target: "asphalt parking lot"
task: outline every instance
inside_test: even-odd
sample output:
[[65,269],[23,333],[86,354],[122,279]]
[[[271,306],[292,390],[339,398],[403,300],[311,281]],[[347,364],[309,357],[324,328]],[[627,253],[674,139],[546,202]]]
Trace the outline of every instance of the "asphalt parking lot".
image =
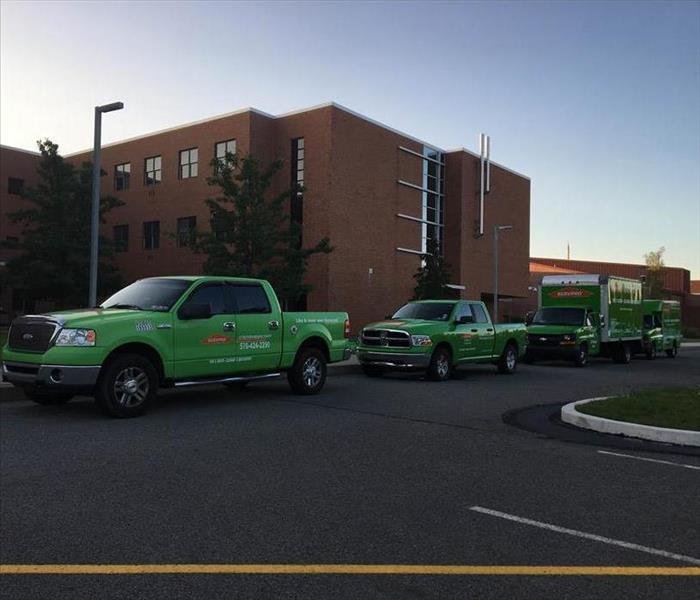
[[[260,383],[235,393],[220,387],[164,393],[146,417],[128,420],[104,419],[88,398],[59,407],[42,407],[21,399],[15,390],[0,388],[0,564],[57,565],[57,574],[0,575],[1,598],[481,598],[696,598],[700,593],[700,577],[669,577],[664,570],[700,566],[700,457],[679,454],[631,453],[553,439],[506,425],[501,416],[507,411],[536,404],[557,403],[654,386],[700,384],[700,348],[684,349],[677,359],[637,360],[626,366],[595,360],[583,371],[562,363],[521,367],[514,377],[497,375],[493,367],[466,367],[451,381],[437,385],[409,375],[370,380],[349,367],[332,368],[323,394],[311,398],[291,395],[285,381]],[[65,574],[59,565],[172,565],[176,572],[167,574]],[[585,567],[606,567],[607,575],[591,575]],[[503,574],[503,567],[521,567],[519,574]],[[330,573],[312,573],[315,565],[326,565]],[[197,566],[208,565],[213,572],[194,574]],[[416,567],[413,574],[396,573],[407,566]],[[434,574],[439,565],[451,574]]]

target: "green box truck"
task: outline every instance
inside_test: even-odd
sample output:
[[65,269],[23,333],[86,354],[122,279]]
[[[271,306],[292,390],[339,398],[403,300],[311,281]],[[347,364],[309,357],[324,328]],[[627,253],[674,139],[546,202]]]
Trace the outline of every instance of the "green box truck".
[[544,276],[539,291],[539,308],[533,315],[528,317],[528,345],[526,359],[529,363],[539,359],[568,359],[580,367],[586,366],[590,356],[607,356],[619,363],[628,363],[633,353],[642,350],[642,286],[639,280],[594,274],[564,274]]
[[643,315],[643,335],[642,348],[648,359],[653,359],[658,353],[666,352],[667,356],[672,358],[676,356],[682,340],[681,325],[681,310],[679,301],[647,299],[642,302]]
[[250,381],[275,377],[286,371],[290,387],[298,394],[316,394],[322,389],[326,376],[326,364],[346,359],[350,354],[348,340],[350,328],[347,312],[282,312],[275,293],[268,281],[245,278],[216,277],[160,277],[140,280],[119,291],[96,308],[21,317],[12,322],[2,357],[2,378],[23,389],[30,398],[41,404],[65,403],[75,394],[91,394],[105,413],[118,417],[138,416],[145,411],[159,388],[221,383],[231,386],[240,386]]

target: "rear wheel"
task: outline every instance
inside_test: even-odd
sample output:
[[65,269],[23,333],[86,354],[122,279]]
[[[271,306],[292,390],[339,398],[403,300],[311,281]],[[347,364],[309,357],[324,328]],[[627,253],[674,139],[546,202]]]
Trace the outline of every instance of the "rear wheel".
[[71,400],[74,396],[73,394],[65,393],[40,391],[33,389],[25,389],[24,392],[27,398],[41,405],[59,405],[64,404]]
[[296,357],[293,366],[288,372],[288,381],[291,388],[295,393],[302,395],[313,395],[319,393],[323,387],[325,382],[327,371],[326,360],[322,351],[314,347],[309,347],[300,351]]
[[510,342],[506,346],[499,360],[498,369],[501,374],[512,374],[516,372],[518,359],[517,350],[516,346]]
[[631,346],[627,343],[623,343],[618,345],[613,356],[614,362],[620,364],[626,364],[630,363],[631,359]]
[[152,363],[142,355],[134,354],[123,354],[115,357],[105,366],[96,386],[95,397],[97,404],[104,413],[119,418],[128,418],[138,416],[145,413],[157,392],[158,384],[158,375]]
[[577,354],[574,360],[574,363],[576,367],[582,368],[586,366],[588,361],[588,349],[586,344],[581,344],[577,350]]
[[669,358],[674,358],[677,356],[678,352],[677,344],[674,341],[672,348],[666,350],[666,353]]
[[656,357],[657,349],[655,344],[654,343],[650,343],[648,347],[645,351],[645,355],[648,360],[654,360]]
[[364,374],[369,377],[381,377],[384,373],[384,368],[375,365],[363,364],[362,363],[361,367]]
[[438,347],[433,353],[427,372],[427,378],[433,381],[444,381],[450,378],[452,367],[452,360],[451,353],[448,348],[444,347]]

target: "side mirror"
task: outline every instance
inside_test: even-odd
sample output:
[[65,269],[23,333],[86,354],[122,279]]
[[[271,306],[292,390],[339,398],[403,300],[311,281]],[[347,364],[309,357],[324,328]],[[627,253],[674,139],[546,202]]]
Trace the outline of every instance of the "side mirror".
[[464,315],[455,320],[455,322],[457,325],[473,323],[473,316],[469,315]]
[[178,312],[178,317],[182,320],[207,319],[212,317],[210,304],[187,303],[181,307]]
[[534,312],[531,311],[526,314],[525,321],[526,325],[531,325],[534,319]]

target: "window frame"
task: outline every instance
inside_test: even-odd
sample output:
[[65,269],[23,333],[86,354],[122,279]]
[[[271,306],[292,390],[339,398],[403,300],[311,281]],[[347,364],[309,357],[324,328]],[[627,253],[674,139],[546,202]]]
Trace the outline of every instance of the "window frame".
[[[179,151],[178,156],[178,176],[181,180],[194,178],[198,177],[198,147],[191,147]],[[194,161],[192,159],[192,152],[196,153],[196,157]],[[183,163],[183,157],[186,153],[187,162]],[[196,173],[192,174],[193,166]],[[187,173],[185,176],[185,167],[187,169]]]
[[[143,236],[142,241],[143,249],[148,251],[152,251],[160,249],[160,223],[159,219],[154,221],[143,221]],[[155,246],[148,247],[147,243],[146,226],[151,225],[157,224],[157,235],[155,238],[156,243]]]
[[[186,217],[181,217],[177,218],[176,227],[176,247],[190,247],[196,233],[197,224],[197,220],[196,216],[188,216]],[[192,225],[185,231],[180,231],[180,225],[186,221]],[[183,237],[186,237],[186,241],[183,241]]]
[[[162,155],[155,155],[144,158],[144,186],[149,186],[159,185],[162,181]],[[148,171],[148,161],[153,159],[153,169]],[[157,158],[159,161],[159,168],[155,168]],[[149,173],[153,173],[153,177],[149,177]]]
[[[129,251],[129,223],[125,224],[118,224],[113,226],[113,244],[115,253],[121,253]],[[117,230],[123,231],[127,232],[124,240],[117,239]],[[119,242],[124,242],[123,247]]]
[[[233,152],[230,153],[236,155],[237,149],[237,142],[236,138],[230,138],[232,139],[223,140],[215,142],[214,147],[214,158],[217,160],[217,166],[230,165],[230,162],[226,160],[226,154],[228,154],[228,145],[231,144],[233,145]],[[218,156],[218,148],[222,143],[224,146],[224,152],[223,156]]]
[[205,281],[197,286],[188,293],[186,298],[181,302],[177,309],[177,315],[180,319],[180,312],[192,299],[196,293],[205,288],[217,288],[221,289],[223,304],[223,312],[212,312],[210,316],[227,315],[231,315],[235,314],[228,295],[226,292],[227,283],[220,281]]
[[[237,316],[242,315],[249,315],[272,314],[272,306],[269,297],[264,288],[261,284],[257,283],[228,282],[226,287],[230,296],[230,303],[234,312]],[[241,288],[239,287],[256,288],[260,289],[265,299],[267,306],[267,311],[245,312],[240,312],[238,304],[238,300],[235,293],[235,288]]]
[[[131,162],[125,162],[125,163],[114,164],[114,173],[113,186],[115,191],[125,191],[130,189]],[[122,187],[119,188],[118,181],[122,181]],[[120,166],[121,168],[128,167],[128,170],[123,169],[122,171],[119,171]]]

